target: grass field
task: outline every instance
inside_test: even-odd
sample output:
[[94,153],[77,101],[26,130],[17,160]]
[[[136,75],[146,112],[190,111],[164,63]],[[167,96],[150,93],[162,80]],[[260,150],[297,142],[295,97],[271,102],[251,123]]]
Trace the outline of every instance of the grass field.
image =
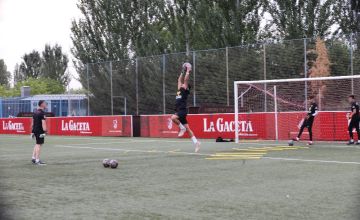
[[[211,140],[203,140],[201,154],[194,154],[192,143],[187,140],[179,139],[58,137],[48,137],[42,152],[42,159],[47,162],[47,166],[35,166],[30,163],[33,142],[26,136],[0,136],[0,191],[2,206],[1,219],[163,219],[323,219],[330,220],[350,219],[359,220],[360,213],[360,148],[355,146],[348,147],[340,143],[318,143],[310,149],[302,144],[288,149],[285,143],[268,142],[216,143]],[[113,158],[119,161],[119,169],[104,169],[101,163],[104,158]]]

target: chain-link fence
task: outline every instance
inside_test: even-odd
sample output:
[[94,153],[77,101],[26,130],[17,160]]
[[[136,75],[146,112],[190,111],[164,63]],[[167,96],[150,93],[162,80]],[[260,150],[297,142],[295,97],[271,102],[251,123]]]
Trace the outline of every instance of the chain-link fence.
[[[83,100],[52,100],[52,109],[57,116],[74,115],[115,115],[130,114],[134,115],[147,114],[168,114],[174,112],[175,95],[177,91],[177,79],[181,70],[182,63],[189,62],[193,65],[190,82],[191,86],[191,94],[188,102],[189,106],[199,107],[203,109],[210,109],[214,112],[222,108],[232,109],[233,103],[233,82],[243,80],[262,80],[300,78],[325,76],[360,75],[360,35],[352,34],[341,38],[323,39],[313,38],[261,43],[241,46],[209,50],[193,51],[188,54],[184,53],[165,54],[156,56],[135,58],[126,60],[91,63],[86,64],[84,71],[80,73],[80,80],[86,93]],[[29,100],[18,99],[4,100],[3,98],[0,111],[4,117],[23,111],[31,111],[31,104]],[[352,83],[351,88],[360,86]]]
[[86,64],[87,79],[83,86],[89,93],[89,112],[94,115],[125,114],[164,114],[173,113],[175,95],[177,88],[177,79],[181,70],[182,63],[189,62],[194,66],[191,76],[191,94],[189,102],[189,106],[206,107],[231,107],[233,103],[233,81],[241,80],[284,79],[291,78],[350,75],[359,74],[360,70],[360,37],[356,33],[341,38],[331,39],[303,39],[256,44],[210,50],[193,51],[189,54],[182,53],[170,54],[165,54],[157,56],[136,58],[128,60],[112,61]]
[[89,114],[87,111],[88,109],[88,103],[86,95],[67,94],[69,95],[63,94],[65,95],[39,95],[27,97],[23,97],[0,99],[0,118],[5,117],[18,117],[31,116],[31,113],[37,109],[39,100],[46,100],[48,108],[44,110],[47,112],[51,112],[55,116],[85,116]]

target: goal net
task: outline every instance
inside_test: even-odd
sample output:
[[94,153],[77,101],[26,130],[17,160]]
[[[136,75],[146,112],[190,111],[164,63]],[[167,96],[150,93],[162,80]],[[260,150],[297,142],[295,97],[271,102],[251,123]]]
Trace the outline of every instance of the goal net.
[[[241,139],[255,139],[286,140],[295,137],[310,105],[309,97],[314,97],[318,106],[320,114],[316,116],[313,129],[316,140],[341,140],[348,135],[347,130],[347,125],[346,112],[350,111],[350,105],[348,102],[348,96],[352,94],[360,101],[360,75],[355,75],[351,76],[325,77],[311,78],[291,79],[248,81],[234,81],[235,135],[236,143]],[[305,128],[304,140],[308,134]]]

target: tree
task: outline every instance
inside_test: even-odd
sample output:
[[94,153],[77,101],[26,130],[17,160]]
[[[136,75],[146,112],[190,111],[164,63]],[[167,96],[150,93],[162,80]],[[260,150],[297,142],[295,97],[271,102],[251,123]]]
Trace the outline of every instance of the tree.
[[69,80],[69,76],[67,72],[68,60],[69,62],[67,55],[63,54],[62,49],[62,47],[57,44],[56,43],[53,47],[47,44],[46,44],[43,53],[42,51],[42,55],[41,62],[42,62],[41,69],[41,76],[47,78],[53,79],[58,81],[64,86],[68,85]]
[[21,81],[25,80],[25,76],[23,72],[20,68],[20,65],[18,63],[15,65],[14,72],[14,83],[16,86],[16,83]]
[[11,74],[7,69],[7,67],[3,59],[0,59],[0,85],[7,87],[9,86],[10,78],[11,78]]
[[30,86],[31,90],[31,95],[44,94],[62,94],[66,91],[65,90],[62,84],[59,82],[55,80],[51,79],[45,79],[41,78],[37,79],[31,78],[29,78],[25,80],[17,83],[14,87],[15,88],[7,89],[3,86],[0,86],[0,97],[17,97],[21,95],[20,87],[24,86]]
[[35,50],[34,50],[28,54],[24,54],[24,55],[22,58],[23,60],[19,66],[19,78],[25,78],[23,79],[32,78],[38,78],[41,74],[41,66],[42,62],[41,61],[41,57],[39,52]]
[[[325,44],[324,40],[317,38],[315,51],[311,51],[316,54],[316,59],[312,66],[312,67],[309,71],[309,77],[325,77],[330,76],[330,61],[328,51]],[[324,97],[326,93],[328,84],[330,82],[318,81],[312,81],[310,84],[311,91],[312,95],[316,95],[318,96],[317,100],[321,100],[320,103],[323,103]]]
[[69,76],[67,72],[68,59],[67,55],[62,52],[62,48],[57,44],[53,46],[46,44],[44,50],[41,54],[35,50],[27,54],[27,53],[23,55],[21,64],[15,64],[14,74],[14,78],[15,84],[30,78],[37,79],[41,78],[52,79],[60,82],[65,88],[69,81]]
[[[132,77],[127,76],[125,69],[130,69],[134,75],[137,64],[139,73],[138,79],[140,92],[146,93],[162,87],[161,77],[151,81],[151,85],[146,81],[161,73],[163,62],[160,57],[144,58],[136,62],[134,57],[149,56],[165,53],[170,53],[182,51],[186,51],[186,56],[178,54],[176,58],[172,56],[166,56],[166,78],[172,77],[176,80],[180,62],[188,61],[192,59],[190,51],[209,48],[217,48],[255,42],[259,31],[261,2],[248,0],[239,1],[203,0],[196,1],[184,0],[125,0],[121,1],[93,0],[80,0],[78,6],[83,15],[82,19],[74,20],[71,27],[73,45],[72,52],[75,58],[75,65],[79,73],[81,82],[85,88],[89,88],[89,92],[96,101],[97,105],[92,108],[104,111],[100,106],[110,106],[110,62],[94,63],[99,61],[120,60],[126,60],[125,64],[121,61],[113,62],[112,72],[118,79],[113,85],[114,93],[118,92],[132,100],[130,108],[134,107],[136,102],[136,95],[132,90],[122,90],[128,87],[135,88],[135,82]],[[139,107],[149,112],[149,108],[155,112],[159,111],[157,105],[148,104]],[[206,67],[198,70],[200,74],[208,72],[211,65],[203,65]],[[220,79],[222,75],[216,74],[214,80]],[[159,100],[155,99],[150,103],[155,103]],[[217,60],[213,56],[210,60]],[[95,64],[84,65],[91,62]],[[124,78],[129,80],[120,80]]]
[[90,0],[80,0],[78,6],[84,17],[72,23],[72,39],[74,46],[72,52],[76,59],[85,63],[109,60],[120,60],[135,56],[146,56],[160,54],[166,52],[173,52],[186,51],[210,48],[217,48],[255,42],[260,25],[260,18],[259,13],[262,3],[249,0],[238,1],[202,0],[197,1],[181,0],[172,1],[156,0],[126,0],[122,1]]
[[360,25],[360,21],[357,16],[358,16],[358,13],[354,13],[354,11],[352,11],[351,7],[348,1],[334,1],[336,2],[333,8],[333,15],[334,19],[338,25],[338,27],[334,33],[335,37],[337,35],[355,33],[360,31],[359,27]]
[[265,10],[272,16],[272,21],[264,28],[269,31],[269,36],[279,39],[289,39],[310,38],[318,36],[323,37],[330,35],[331,31],[330,29],[334,22],[332,14],[332,8],[335,0],[326,0],[322,1],[316,0],[265,0],[266,4]]
[[327,48],[326,47],[324,40],[317,38],[316,43],[316,50],[312,52],[316,53],[317,57],[312,67],[309,71],[309,76],[312,77],[323,77],[330,76],[330,62]]
[[[329,45],[328,49],[329,57],[330,60],[331,76],[336,76],[351,75],[350,47],[345,42],[340,39],[335,39],[333,40],[329,40],[330,47]],[[355,50],[354,55],[357,54]]]

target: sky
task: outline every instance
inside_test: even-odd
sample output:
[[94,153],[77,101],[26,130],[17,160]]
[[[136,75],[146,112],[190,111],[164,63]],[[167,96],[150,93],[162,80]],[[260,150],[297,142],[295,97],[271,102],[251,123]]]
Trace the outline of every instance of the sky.
[[[70,29],[72,19],[81,17],[81,14],[76,5],[77,0],[0,0],[0,59],[4,59],[9,72],[13,72],[15,64],[21,62],[21,57],[26,53],[30,52],[34,49],[39,51],[43,50],[46,43],[53,45],[57,43],[62,46],[64,52],[72,59],[70,51],[72,44],[70,36],[71,32]],[[81,88],[80,83],[76,80],[77,76],[76,72],[70,61],[69,64],[69,71],[73,78],[70,83],[69,88]]]

